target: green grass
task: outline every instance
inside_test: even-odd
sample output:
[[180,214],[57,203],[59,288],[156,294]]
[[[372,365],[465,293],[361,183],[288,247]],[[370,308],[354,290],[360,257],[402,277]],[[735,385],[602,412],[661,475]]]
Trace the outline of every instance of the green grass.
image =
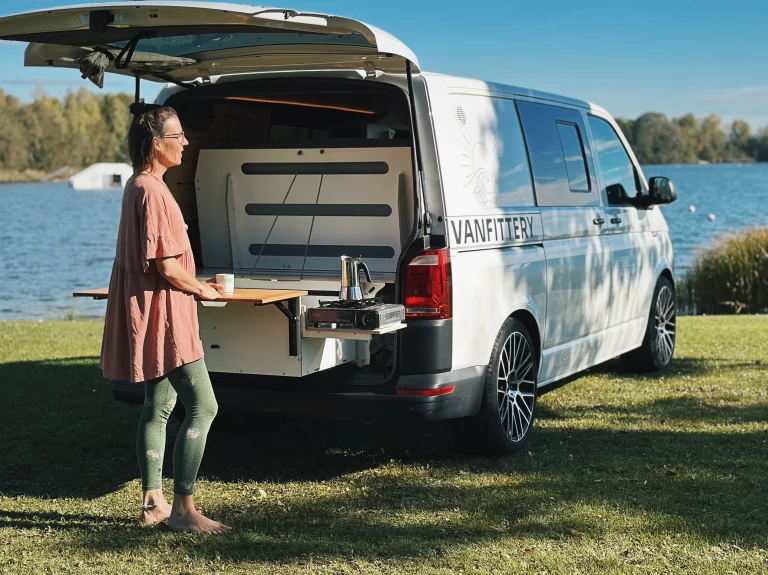
[[681,317],[677,359],[665,377],[642,377],[623,373],[614,362],[542,397],[537,431],[527,450],[517,456],[494,459],[457,454],[451,429],[391,425],[374,429],[347,424],[304,424],[261,430],[229,432],[218,420],[210,436],[197,498],[203,510],[233,526],[232,533],[217,538],[173,533],[164,528],[143,528],[135,522],[141,492],[133,443],[140,408],[115,402],[97,367],[102,324],[94,322],[0,323],[0,573],[441,573],[693,573],[768,573],[768,317]]

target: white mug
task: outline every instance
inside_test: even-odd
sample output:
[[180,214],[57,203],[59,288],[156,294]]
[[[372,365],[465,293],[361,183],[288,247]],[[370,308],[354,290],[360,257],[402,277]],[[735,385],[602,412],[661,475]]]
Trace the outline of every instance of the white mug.
[[224,287],[219,289],[220,293],[230,295],[234,293],[234,274],[216,274],[216,283]]

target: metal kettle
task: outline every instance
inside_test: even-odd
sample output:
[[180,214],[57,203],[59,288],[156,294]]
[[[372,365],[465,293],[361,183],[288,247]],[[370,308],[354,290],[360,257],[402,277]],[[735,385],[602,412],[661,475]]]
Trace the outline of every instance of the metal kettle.
[[372,283],[371,275],[367,266],[361,259],[347,256],[341,256],[341,286],[339,296],[340,300],[363,300],[363,295],[359,280],[359,272],[361,268],[364,271],[367,281]]

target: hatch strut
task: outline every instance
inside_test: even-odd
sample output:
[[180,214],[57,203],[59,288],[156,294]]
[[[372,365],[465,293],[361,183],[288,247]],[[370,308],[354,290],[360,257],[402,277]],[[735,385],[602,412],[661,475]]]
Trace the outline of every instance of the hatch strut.
[[130,63],[133,57],[136,48],[139,42],[143,39],[153,38],[155,34],[154,32],[142,31],[137,34],[129,41],[116,58],[114,62],[115,68],[122,70],[126,68]]
[[431,217],[428,206],[428,202],[425,187],[425,182],[417,122],[415,100],[412,75],[412,66],[410,60],[406,60],[406,68],[408,88],[410,104],[410,114],[414,140],[415,156],[415,166],[418,177],[418,185],[420,183],[422,200],[425,212],[424,217],[424,235],[428,237],[431,233]]
[[[114,60],[115,69],[122,70],[126,69],[131,62],[138,44],[143,39],[147,39],[155,37],[156,33],[151,31],[142,31],[133,37]],[[153,73],[152,75],[184,88],[191,88],[200,85],[196,82],[182,82],[171,78],[164,74]],[[137,75],[136,101],[139,102],[139,78]]]

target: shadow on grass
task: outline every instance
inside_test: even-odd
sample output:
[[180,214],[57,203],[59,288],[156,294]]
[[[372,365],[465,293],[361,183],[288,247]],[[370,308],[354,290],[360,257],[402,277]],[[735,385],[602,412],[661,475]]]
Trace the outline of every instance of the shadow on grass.
[[3,407],[3,439],[0,445],[0,493],[7,495],[23,495],[49,497],[98,497],[116,490],[136,476],[135,433],[139,413],[134,409],[115,402],[98,366],[98,358],[84,357],[58,360],[0,364],[0,403]]
[[[215,507],[205,510],[233,527],[233,533],[219,538],[194,538],[100,518],[65,517],[0,513],[0,526],[75,531],[78,545],[91,552],[146,552],[153,549],[184,548],[201,558],[229,562],[274,561],[344,556],[375,560],[438,556],[459,546],[491,544],[505,537],[569,541],[575,531],[597,540],[612,532],[658,532],[694,534],[715,542],[728,541],[745,548],[766,543],[768,523],[762,509],[766,467],[764,438],[756,433],[725,437],[716,434],[659,432],[617,433],[595,430],[581,431],[545,430],[535,438],[535,454],[502,459],[468,458],[425,458],[418,452],[398,460],[412,471],[400,474],[371,471],[343,479],[351,492],[336,484],[324,494],[291,495],[280,500],[280,486],[267,486],[269,497],[255,501],[246,496],[239,505]],[[284,460],[304,458],[303,466],[312,467],[321,455],[311,446],[306,453],[283,453]],[[208,470],[230,455],[214,448],[206,456]],[[349,455],[367,462],[368,452]],[[389,453],[402,453],[401,446],[390,446]],[[414,470],[427,464],[429,471]],[[208,500],[216,498],[209,490]]]
[[638,374],[626,368],[619,359],[613,359],[590,369],[577,377],[593,374],[603,374],[618,378],[636,379],[639,377],[647,379],[658,379],[676,376],[698,376],[710,373],[735,371],[747,369],[753,370],[768,371],[768,362],[759,360],[751,361],[735,361],[731,359],[713,358],[674,358],[667,371]]
[[[696,358],[675,358],[667,371],[639,373],[625,366],[621,359],[617,358],[600,364],[587,370],[575,374],[548,385],[540,389],[540,395],[548,394],[591,375],[609,377],[613,379],[638,381],[653,380],[660,380],[672,376],[702,376],[714,371],[713,366],[709,362],[719,361]],[[756,362],[737,364],[726,362],[728,369],[736,369],[740,367],[756,368]],[[759,361],[757,366],[761,367]]]
[[676,397],[653,400],[639,407],[596,404],[588,406],[564,406],[560,405],[556,408],[541,406],[538,412],[539,418],[566,419],[578,418],[590,415],[601,414],[620,421],[625,424],[642,421],[649,421],[661,424],[666,424],[674,421],[690,423],[695,422],[710,424],[737,424],[764,423],[768,418],[768,404],[763,403],[746,406],[729,404],[722,399],[707,400],[694,397]]
[[[0,525],[28,529],[67,529],[77,534],[80,546],[95,551],[145,550],[188,546],[198,556],[235,562],[304,559],[339,555],[376,559],[435,556],[459,544],[490,543],[505,536],[568,539],[574,531],[596,538],[618,528],[582,510],[597,509],[627,517],[632,529],[689,533],[748,546],[763,545],[768,534],[768,517],[763,513],[768,462],[765,432],[724,433],[539,428],[528,451],[506,459],[457,455],[455,426],[363,426],[345,423],[309,422],[283,425],[267,431],[234,433],[214,425],[200,474],[234,489],[240,482],[270,482],[276,491],[263,500],[244,496],[236,504],[208,510],[234,527],[233,533],[219,538],[196,539],[106,518],[0,511]],[[0,365],[0,401],[8,407],[9,430],[0,449],[0,492],[8,495],[94,498],[116,490],[138,475],[133,438],[140,408],[115,403],[92,357],[58,361]],[[685,399],[651,402],[635,409],[638,414],[719,421],[710,406]],[[722,417],[747,422],[768,420],[768,406],[747,407],[721,406]],[[305,497],[290,483],[333,481],[327,489],[310,486]],[[208,484],[208,498],[215,507],[217,486]],[[280,484],[293,490],[278,504]]]

